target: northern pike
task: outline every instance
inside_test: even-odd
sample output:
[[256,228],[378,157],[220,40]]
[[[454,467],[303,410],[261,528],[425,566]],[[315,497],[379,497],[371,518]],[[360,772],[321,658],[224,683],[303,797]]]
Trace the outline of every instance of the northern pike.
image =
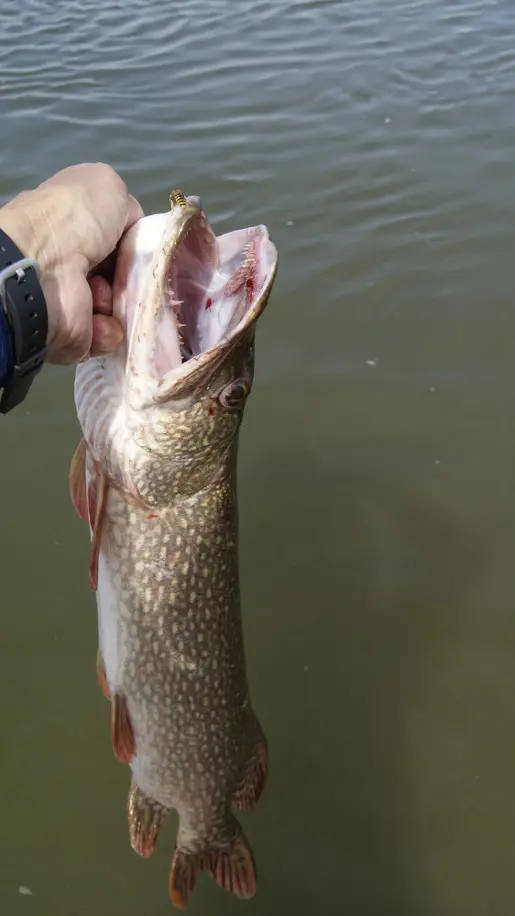
[[185,907],[199,871],[206,870],[218,885],[245,899],[256,893],[256,871],[252,851],[234,812],[249,810],[259,799],[268,777],[267,742],[249,697],[240,608],[236,474],[239,430],[254,374],[255,326],[267,303],[277,271],[277,252],[263,224],[215,236],[198,199],[177,191],[170,194],[170,211],[142,218],[120,241],[113,283],[113,313],[124,327],[124,341],[112,355],[86,360],[76,368],[74,398],[83,437],[71,462],[70,487],[75,508],[90,528],[90,581],[96,593],[98,620],[97,678],[111,705],[111,737],[114,754],[133,771],[127,804],[130,844],[144,858],[154,851],[162,823],[171,809],[177,810],[179,822],[169,881],[170,899],[176,907]]

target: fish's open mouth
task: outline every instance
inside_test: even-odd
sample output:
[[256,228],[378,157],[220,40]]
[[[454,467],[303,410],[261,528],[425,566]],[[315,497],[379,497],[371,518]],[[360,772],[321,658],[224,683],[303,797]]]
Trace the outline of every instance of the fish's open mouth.
[[160,376],[211,350],[230,338],[246,317],[250,317],[263,296],[275,268],[276,250],[269,240],[268,231],[264,225],[233,231],[216,238],[203,212],[199,209],[185,223],[180,234],[171,246],[163,286],[164,306],[156,356],[156,369]]

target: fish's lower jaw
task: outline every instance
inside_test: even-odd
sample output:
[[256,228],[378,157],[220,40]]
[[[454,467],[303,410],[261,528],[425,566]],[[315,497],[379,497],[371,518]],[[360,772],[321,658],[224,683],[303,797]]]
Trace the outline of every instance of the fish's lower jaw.
[[199,873],[206,870],[220,888],[231,892],[241,899],[250,899],[256,892],[257,873],[252,851],[244,835],[240,833],[230,844],[222,848],[208,849],[202,852],[190,851],[179,846],[175,850],[170,873],[169,890],[171,902],[176,908],[185,909]]

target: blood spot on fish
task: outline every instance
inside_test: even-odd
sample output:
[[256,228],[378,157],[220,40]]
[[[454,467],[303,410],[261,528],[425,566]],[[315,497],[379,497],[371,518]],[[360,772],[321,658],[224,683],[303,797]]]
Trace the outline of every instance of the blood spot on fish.
[[212,304],[212,299],[210,298],[209,297],[206,301],[205,309],[208,310],[211,308]]
[[150,514],[146,516],[147,521],[148,520],[157,518],[157,515],[155,514]]
[[208,411],[210,416],[214,416],[216,412],[214,408],[214,407],[209,406]]
[[248,278],[246,281],[246,287],[252,297],[254,290],[254,282],[252,278]]

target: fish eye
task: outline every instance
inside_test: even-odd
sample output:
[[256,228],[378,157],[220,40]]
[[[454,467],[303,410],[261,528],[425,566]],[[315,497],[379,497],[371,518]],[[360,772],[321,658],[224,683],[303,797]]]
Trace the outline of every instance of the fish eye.
[[246,379],[238,379],[225,387],[220,394],[219,399],[222,405],[227,408],[237,408],[243,404],[250,391],[250,385]]

